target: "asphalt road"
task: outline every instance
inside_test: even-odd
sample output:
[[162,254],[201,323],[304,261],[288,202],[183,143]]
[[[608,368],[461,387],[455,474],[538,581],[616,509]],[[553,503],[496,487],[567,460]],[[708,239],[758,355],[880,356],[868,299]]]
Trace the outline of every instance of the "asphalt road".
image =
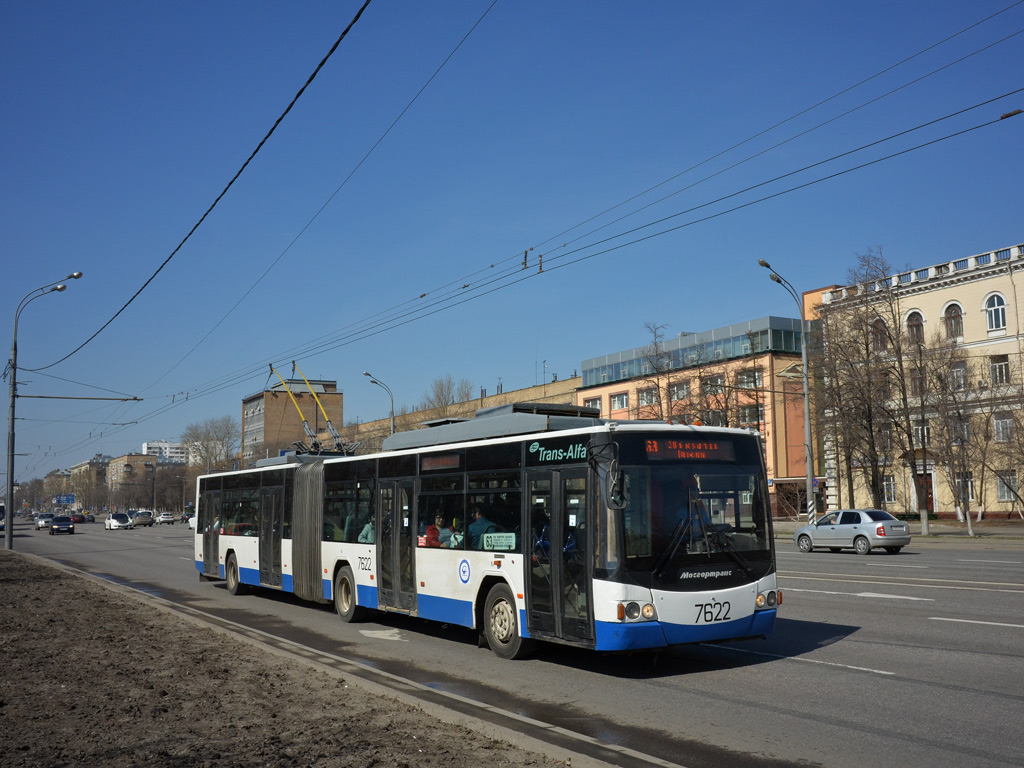
[[1024,752],[1024,674],[1024,539],[918,539],[900,555],[816,552],[801,555],[785,538],[778,541],[780,584],[785,596],[776,632],[765,641],[683,647],[656,656],[605,656],[546,646],[531,660],[510,663],[477,646],[475,632],[397,616],[378,616],[364,624],[344,625],[329,607],[309,605],[270,591],[234,598],[219,584],[199,581],[192,564],[190,531],[181,525],[105,533],[102,523],[81,525],[76,536],[51,537],[18,522],[13,546],[137,589],[260,638],[388,677],[397,686],[409,680],[428,702],[507,719],[509,712],[539,737],[577,745],[581,753],[600,754],[603,743],[622,750],[606,760],[620,765],[745,766],[820,765],[841,768],[900,765],[904,768],[1019,766]]

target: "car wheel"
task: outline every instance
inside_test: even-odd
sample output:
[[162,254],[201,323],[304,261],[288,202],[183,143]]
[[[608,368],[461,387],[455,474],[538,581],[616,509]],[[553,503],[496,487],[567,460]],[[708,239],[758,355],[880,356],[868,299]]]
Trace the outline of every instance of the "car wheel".
[[798,549],[802,552],[807,553],[811,552],[813,549],[813,545],[810,536],[806,535],[801,535],[797,542]]
[[485,636],[489,647],[500,657],[506,659],[521,659],[533,651],[534,641],[519,635],[518,618],[513,594],[507,585],[503,583],[494,586],[488,594],[485,604],[484,626]]
[[244,594],[245,590],[244,586],[240,583],[240,576],[236,556],[232,552],[228,557],[225,568],[228,592],[233,595],[239,595]]
[[871,545],[867,538],[861,536],[856,538],[854,542],[854,548],[857,554],[862,555],[867,555],[871,550]]
[[336,612],[345,623],[353,623],[365,620],[367,612],[366,608],[357,604],[357,592],[353,572],[349,566],[343,566],[339,571],[334,584],[334,603]]
[[897,554],[901,551],[902,547],[900,546],[896,546],[892,547],[885,547],[886,551],[890,554]]

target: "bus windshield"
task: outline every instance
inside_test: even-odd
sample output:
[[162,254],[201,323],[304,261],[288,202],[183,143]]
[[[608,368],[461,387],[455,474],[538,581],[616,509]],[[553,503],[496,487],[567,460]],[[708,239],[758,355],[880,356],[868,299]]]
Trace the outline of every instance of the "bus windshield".
[[730,563],[745,577],[757,577],[771,557],[771,544],[768,531],[768,506],[766,489],[760,481],[760,467],[702,462],[698,464],[680,464],[625,467],[628,506],[623,510],[625,561],[626,571],[651,573],[653,583],[674,584],[688,568],[701,568],[711,563]]

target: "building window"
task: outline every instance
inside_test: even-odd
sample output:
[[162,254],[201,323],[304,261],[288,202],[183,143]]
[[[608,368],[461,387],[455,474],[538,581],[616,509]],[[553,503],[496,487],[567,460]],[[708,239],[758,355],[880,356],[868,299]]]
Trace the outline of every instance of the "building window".
[[738,412],[739,422],[742,426],[759,426],[764,420],[764,405],[746,405],[740,407]]
[[614,394],[610,396],[610,410],[612,411],[629,409],[629,398],[628,393],[620,393],[618,394]]
[[737,372],[736,377],[736,386],[740,388],[751,389],[763,387],[763,375],[761,369],[751,369]]
[[590,408],[594,408],[601,411],[602,400],[599,396],[598,398],[586,399],[584,401],[584,406]]
[[721,394],[724,390],[724,376],[720,374],[715,375],[704,378],[701,383],[702,393],[706,395],[717,394]]
[[914,441],[916,447],[921,447],[930,443],[930,425],[926,422],[916,422],[913,427]]
[[727,419],[724,411],[718,410],[713,410],[706,413],[704,423],[706,426],[719,427],[723,427],[727,426]]
[[670,400],[673,401],[688,399],[690,395],[690,384],[688,380],[684,382],[675,382],[670,384],[668,390]]
[[649,406],[656,405],[658,402],[657,388],[648,388],[637,391],[638,404],[641,406]]
[[965,473],[957,473],[955,479],[958,497],[958,500],[964,500],[973,502],[975,499],[974,491],[973,472],[967,472]]
[[918,344],[924,343],[924,327],[923,317],[920,312],[911,312],[907,319],[907,330],[910,340]]
[[989,357],[990,367],[990,377],[993,386],[998,385],[1004,385],[1010,383],[1010,377],[1009,360],[1008,355],[998,355]]
[[1016,470],[996,471],[997,481],[997,500],[1003,502],[1011,502],[1017,500],[1017,475]]
[[970,418],[965,417],[954,418],[951,425],[952,437],[952,441],[954,445],[963,445],[970,442],[971,436]]
[[883,490],[885,503],[892,504],[896,502],[895,489],[895,477],[891,474],[883,475]]
[[992,296],[986,301],[985,308],[987,316],[987,326],[989,331],[1004,330],[1006,326],[1005,301],[1002,296],[997,294]]
[[950,369],[949,384],[949,388],[954,391],[965,390],[967,383],[967,369],[966,362],[961,361],[954,364]]
[[915,368],[910,373],[910,392],[911,396],[919,397],[924,394],[926,386],[926,376],[925,371],[919,368]]
[[873,350],[877,353],[881,353],[886,351],[888,347],[888,338],[886,325],[880,318],[873,323],[871,334]]
[[947,339],[957,339],[963,336],[962,310],[959,305],[953,304],[946,309],[944,315]]
[[1006,443],[1011,442],[1013,435],[1013,420],[1011,414],[1004,412],[998,412],[993,415],[994,429],[994,438],[997,443]]

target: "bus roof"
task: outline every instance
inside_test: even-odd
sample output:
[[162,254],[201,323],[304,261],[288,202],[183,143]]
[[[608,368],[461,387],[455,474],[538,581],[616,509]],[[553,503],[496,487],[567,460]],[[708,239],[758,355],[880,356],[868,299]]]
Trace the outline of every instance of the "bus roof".
[[427,428],[397,433],[385,439],[381,447],[386,451],[394,451],[435,445],[525,434],[596,426],[606,423],[600,416],[600,410],[593,408],[564,404],[526,403],[513,403],[505,405],[477,410],[474,418],[461,420],[445,419],[427,423]]

